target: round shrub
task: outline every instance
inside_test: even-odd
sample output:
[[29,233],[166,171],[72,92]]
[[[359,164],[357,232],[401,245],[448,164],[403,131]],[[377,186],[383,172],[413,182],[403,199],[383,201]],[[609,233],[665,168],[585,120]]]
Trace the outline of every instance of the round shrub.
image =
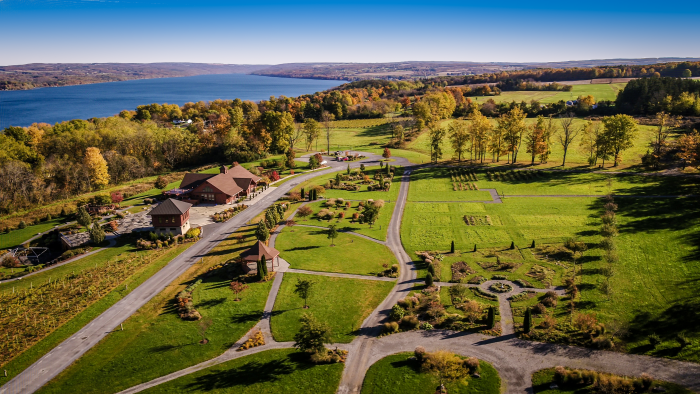
[[392,307],[392,312],[391,310],[389,318],[395,321],[400,321],[404,316],[406,311],[400,306],[397,304]]
[[532,307],[532,313],[540,315],[546,313],[546,309],[547,310],[544,304],[540,303],[539,303]]
[[414,351],[414,356],[415,356],[417,360],[422,361],[425,357],[426,353],[427,353],[424,347],[420,346],[417,346]]
[[19,229],[23,229],[27,227],[26,223],[23,219],[22,222],[21,220],[18,226]]
[[420,323],[417,317],[413,316],[404,316],[401,320],[400,325],[406,329],[409,330],[417,329],[418,328]]

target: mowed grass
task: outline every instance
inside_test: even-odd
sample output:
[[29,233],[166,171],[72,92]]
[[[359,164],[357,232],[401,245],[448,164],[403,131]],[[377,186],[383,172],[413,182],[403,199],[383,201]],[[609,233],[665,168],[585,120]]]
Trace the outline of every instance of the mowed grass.
[[[218,356],[228,349],[256,324],[262,316],[263,310],[272,282],[249,283],[249,288],[240,294],[241,302],[234,301],[234,295],[230,289],[231,275],[224,269],[215,269],[207,275],[200,276],[214,266],[234,258],[254,242],[253,226],[247,226],[241,232],[246,238],[240,244],[232,236],[211,251],[204,261],[193,266],[124,322],[124,331],[114,331],[44,387],[40,392],[49,393],[80,392],[89,393],[116,392]],[[212,325],[206,332],[207,344],[200,344],[201,337],[198,331],[199,321],[183,321],[177,314],[175,296],[198,276],[204,281],[193,292],[193,304],[205,320],[211,319]]]
[[[541,180],[504,182],[498,189],[506,190],[504,204],[454,203],[408,203],[401,227],[402,242],[409,253],[419,250],[436,250],[447,253],[453,239],[459,252],[454,256],[447,254],[440,273],[445,277],[451,273],[445,268],[455,261],[463,260],[479,272],[478,262],[486,257],[472,254],[475,243],[482,252],[493,248],[504,251],[513,241],[524,265],[536,264],[549,268],[557,268],[538,261],[528,248],[534,239],[537,244],[561,244],[569,237],[587,243],[588,248],[581,260],[579,283],[581,298],[577,306],[577,312],[594,313],[600,321],[608,326],[624,326],[629,334],[616,346],[625,351],[700,362],[700,297],[695,288],[700,276],[700,209],[694,197],[676,198],[654,198],[653,195],[699,194],[693,179],[674,177],[615,176],[609,189],[606,178],[593,174],[554,174]],[[568,197],[508,197],[509,194],[577,194],[585,192],[590,184],[595,194],[604,194],[611,189],[616,193],[617,219],[620,234],[615,238],[619,262],[613,265],[614,275],[611,280],[613,294],[609,297],[601,291],[605,278],[601,271],[606,265],[602,258],[600,227],[604,200],[600,198]],[[466,226],[463,215],[478,217],[489,216],[494,225]],[[681,349],[675,338],[681,332],[696,343]],[[662,337],[662,343],[653,350],[649,345],[648,336],[654,333]],[[523,268],[517,268],[514,273],[505,273],[509,278],[517,276]],[[623,195],[639,195],[647,198],[622,197]]]
[[[555,372],[554,368],[548,368],[535,372],[532,376],[533,392],[539,394],[591,394],[599,392],[595,387],[588,386],[559,387],[551,390],[550,385],[555,382]],[[660,386],[664,388],[666,393],[671,394],[689,394],[693,392],[679,385],[672,383],[655,380],[651,386],[652,387],[656,387]]]
[[0,233],[0,250],[18,246],[39,233],[42,233],[51,230],[55,227],[68,222],[69,221],[65,218],[58,217],[48,221],[44,221],[34,225],[29,225],[23,229],[16,229],[8,233]]
[[[332,332],[332,341],[339,343],[349,343],[355,338],[363,321],[381,302],[388,294],[395,284],[394,282],[331,277],[291,273],[285,273],[275,304],[271,320],[271,328],[274,339],[281,342],[294,340],[294,336],[300,328],[299,318],[305,313],[311,314],[319,320],[328,324]],[[301,279],[310,280],[314,282],[312,293],[308,300],[309,309],[303,309],[303,300],[293,292],[296,282]]]
[[144,391],[144,393],[164,393],[205,392],[217,394],[233,393],[238,394],[294,394],[298,393],[331,394],[336,392],[343,370],[343,364],[339,363],[335,364],[315,365],[308,362],[308,355],[291,349],[266,351],[229,361],[179,378]]
[[[98,301],[89,306],[30,348],[25,351],[3,366],[3,369],[9,371],[6,380],[1,383],[8,381],[27,368],[45,354],[49,352],[61,343],[124,297],[144,282],[192,244],[185,245],[167,250],[144,269],[135,272],[119,286],[108,293]],[[66,267],[70,267],[77,272],[95,264],[99,261],[103,263],[116,258],[131,247],[123,246],[109,249],[78,261],[52,270],[54,280],[59,277],[57,270]],[[10,287],[15,287],[19,290],[28,288],[36,280],[48,280],[48,272],[34,276],[31,281],[13,281],[4,285],[0,285],[0,292],[11,291]],[[78,262],[85,263],[79,267]],[[68,275],[64,271],[62,275]]]
[[591,95],[595,97],[596,102],[605,100],[614,101],[616,100],[618,92],[624,88],[627,83],[614,83],[612,84],[588,84],[572,85],[572,91],[568,92],[564,91],[508,91],[496,96],[482,96],[472,97],[473,100],[482,104],[492,98],[496,103],[516,101],[515,102],[519,103],[523,101],[529,104],[533,99],[543,104],[559,102],[560,100],[565,101],[575,100],[582,95]]
[[[611,167],[614,163],[608,160],[605,161],[605,170],[612,171],[625,170],[631,167],[635,170],[641,170],[641,158],[646,152],[653,137],[655,126],[639,125],[638,132],[631,148],[621,152],[622,161],[618,167]],[[566,159],[566,168],[589,168],[588,161],[589,154],[580,146],[581,133],[573,141],[569,147]],[[535,168],[561,167],[563,159],[563,149],[556,135],[552,137],[550,145],[551,153],[547,163],[541,164],[536,157],[535,161]],[[426,154],[430,153],[429,133],[425,131],[412,142],[407,145],[406,149]],[[457,156],[452,148],[449,138],[445,137],[441,145],[443,153],[442,161],[456,160]],[[524,143],[518,154],[516,165],[522,166],[531,166],[531,155],[527,153]],[[492,154],[488,151],[484,158],[484,164],[491,166],[507,165],[507,155],[502,156],[497,162],[492,162]],[[574,118],[573,128],[581,128],[587,120],[581,118]],[[469,125],[469,121],[452,119],[442,123],[442,127],[447,127],[450,122],[465,122]],[[532,125],[536,123],[536,118],[526,118],[526,125]],[[679,135],[675,133],[670,133],[669,142],[675,140]],[[461,159],[465,160],[470,159],[470,153],[466,152]],[[494,128],[497,124],[497,120],[492,117],[491,122]],[[555,118],[555,123],[560,131],[559,120]],[[597,164],[603,165],[600,159]]]
[[315,271],[344,273],[374,276],[385,269],[383,265],[391,266],[398,263],[393,254],[388,247],[355,235],[339,232],[337,237],[333,242],[335,246],[330,246],[331,242],[327,237],[326,230],[299,226],[291,228],[285,228],[278,236],[275,243],[275,248],[280,251],[280,256],[290,263],[292,268]]
[[[412,172],[409,193],[409,201],[420,201],[430,197],[440,201],[461,200],[455,197],[465,194],[474,193],[474,191],[451,191],[450,171],[473,171],[479,180],[475,183],[482,189],[494,189],[506,198],[512,195],[565,195],[600,196],[612,193],[619,195],[636,195],[659,196],[700,194],[700,187],[695,179],[684,177],[646,176],[630,174],[607,174],[580,172],[538,171],[499,169],[484,169],[465,167],[461,169],[457,166],[445,167],[423,168]],[[487,175],[487,170],[492,174],[491,181]],[[430,192],[441,188],[441,192]]]
[[[378,361],[369,368],[363,382],[361,394],[402,394],[406,393],[427,394],[433,394],[440,383],[438,377],[431,374],[420,371],[420,362],[411,358],[413,353],[405,352],[386,357]],[[488,394],[500,394],[501,382],[499,374],[489,363],[480,360],[480,378],[469,377],[466,382],[446,382],[445,386],[448,392],[452,394],[456,393],[463,394],[471,393]]]
[[[387,236],[388,227],[395,207],[395,203],[385,203],[381,209],[379,216],[375,223],[371,226],[366,223],[360,224],[359,222],[352,219],[353,213],[361,213],[363,210],[358,208],[359,202],[352,202],[351,207],[346,210],[342,208],[332,207],[326,207],[325,200],[308,204],[313,211],[312,215],[306,218],[295,217],[295,221],[299,224],[326,227],[330,225],[336,225],[337,230],[350,231],[365,235],[381,241],[385,241]],[[330,220],[317,218],[317,214],[324,208],[328,209],[336,213],[336,217]],[[342,212],[345,216],[342,220],[338,216]]]
[[[424,168],[413,171],[410,176],[411,181],[409,188],[408,201],[492,201],[492,198],[488,191],[478,190],[454,190],[449,168],[445,167],[437,168]],[[482,188],[481,177],[479,177],[479,181],[468,183],[477,185],[480,189]]]

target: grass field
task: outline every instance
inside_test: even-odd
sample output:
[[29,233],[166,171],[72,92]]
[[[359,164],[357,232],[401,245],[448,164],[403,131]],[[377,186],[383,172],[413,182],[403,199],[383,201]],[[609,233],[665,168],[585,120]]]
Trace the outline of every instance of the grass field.
[[[503,252],[514,241],[523,263],[506,277],[517,277],[531,264],[557,269],[533,257],[529,246],[534,239],[537,245],[562,243],[570,237],[586,243],[588,248],[582,259],[582,275],[578,278],[581,297],[577,304],[577,311],[586,313],[592,312],[606,325],[625,326],[630,334],[617,346],[631,352],[696,361],[700,360],[698,320],[691,316],[700,316],[700,298],[694,288],[700,277],[700,209],[693,198],[616,198],[619,235],[616,239],[619,262],[614,265],[614,275],[611,280],[613,295],[609,298],[600,290],[604,279],[601,269],[605,266],[599,245],[602,208],[602,199],[573,197],[507,198],[509,193],[538,194],[542,193],[577,194],[591,187],[598,194],[600,186],[608,184],[593,174],[556,174],[536,180],[504,182],[506,197],[503,204],[460,203],[407,203],[401,231],[404,246],[409,253],[419,250],[437,250],[448,253],[451,240],[455,241],[457,256],[447,254],[442,264],[441,275],[450,275],[446,268],[454,261],[463,260],[478,273],[481,268],[478,263],[489,260],[471,252],[476,243],[479,251],[492,252],[495,247]],[[619,176],[614,179],[612,190],[621,195],[699,194],[691,178]],[[684,333],[697,344],[681,349],[674,338],[679,333]],[[489,217],[493,225],[466,225],[465,216],[478,218]],[[663,342],[653,350],[648,344],[648,334],[659,334]],[[518,264],[518,255],[501,258]],[[554,284],[558,284],[560,273],[555,273]]]
[[497,103],[514,101],[518,103],[523,101],[529,104],[533,99],[543,104],[554,103],[562,100],[564,101],[575,100],[582,95],[591,95],[595,97],[596,102],[605,100],[614,101],[617,97],[618,92],[623,89],[626,83],[614,83],[612,84],[587,84],[573,85],[572,92],[558,91],[507,91],[495,96],[482,96],[472,97],[476,102],[483,103],[492,98]]
[[[406,393],[427,394],[433,394],[440,383],[437,377],[420,371],[420,363],[414,359],[410,359],[414,353],[400,353],[383,358],[371,366],[367,372],[361,389],[361,394],[402,394]],[[480,378],[468,378],[465,384],[461,382],[448,382],[444,385],[450,394],[458,393],[463,394],[471,393],[486,394],[497,394],[501,392],[501,381],[497,371],[488,363],[480,360]]]
[[246,237],[243,243],[237,243],[232,236],[211,251],[202,264],[195,265],[150,301],[124,323],[125,330],[112,333],[42,389],[42,392],[115,392],[206,360],[218,356],[229,348],[259,321],[272,282],[251,283],[249,289],[240,294],[241,301],[235,303],[233,294],[228,287],[232,277],[224,269],[214,270],[211,274],[202,276],[203,281],[193,293],[194,308],[201,313],[204,319],[212,319],[212,325],[206,332],[206,338],[210,341],[205,345],[199,344],[198,322],[184,321],[176,315],[175,295],[194,279],[213,267],[234,257],[253,243],[252,225],[241,231]]
[[[332,331],[332,342],[347,343],[352,341],[365,318],[376,308],[394,286],[394,282],[352,279],[289,273],[285,273],[281,287],[275,303],[271,321],[271,327],[274,338],[278,341],[293,341],[300,327],[299,319],[303,313],[309,313],[313,315],[319,320],[328,323]],[[299,279],[313,280],[315,284],[308,301],[309,309],[303,309],[303,300],[293,293],[294,286]]]
[[390,250],[385,246],[351,234],[338,233],[338,237],[333,241],[336,246],[330,246],[330,241],[322,229],[295,226],[291,229],[287,228],[277,237],[275,248],[280,251],[280,256],[289,262],[292,268],[315,271],[334,272],[375,276],[386,269],[383,265],[391,266],[398,263]]
[[386,240],[388,227],[396,203],[387,203],[381,208],[379,216],[374,225],[370,228],[369,224],[360,224],[352,219],[353,213],[362,213],[358,208],[358,202],[353,202],[347,210],[340,208],[327,208],[337,213],[343,212],[346,216],[342,219],[336,217],[330,220],[317,218],[318,212],[325,207],[325,202],[321,201],[307,204],[313,211],[312,215],[304,219],[297,217],[295,222],[302,224],[327,227],[332,224],[336,225],[338,230],[352,231],[361,234],[383,241]]
[[[149,265],[143,269],[135,272],[118,287],[109,292],[103,297],[78,313],[71,319],[28,349],[1,367],[9,373],[5,381],[0,380],[0,384],[11,379],[35,362],[41,357],[99,315],[124,297],[159,270],[191,244],[187,244],[180,247],[167,250]],[[70,267],[77,272],[93,265],[98,261],[104,262],[113,260],[128,249],[128,245],[107,250],[81,260],[85,265],[79,266],[75,263],[56,268],[53,271],[66,267]],[[18,292],[28,287],[43,274],[37,274],[30,282],[24,281],[13,281],[0,289],[4,293],[12,286],[18,287]],[[54,281],[59,277],[55,271]],[[42,280],[47,280],[49,276],[44,276]],[[62,274],[67,276],[67,271]]]
[[48,221],[44,221],[35,225],[29,225],[23,229],[16,229],[8,233],[4,233],[0,234],[0,250],[14,247],[19,245],[41,232],[45,232],[52,229],[56,226],[60,225],[69,221],[65,218],[58,217]]
[[271,350],[236,359],[174,380],[144,391],[144,393],[165,393],[206,392],[216,394],[293,394],[300,393],[331,394],[335,392],[339,384],[344,364],[337,364],[315,365],[308,362],[308,355],[289,349],[283,350]]
[[[532,377],[533,388],[533,392],[539,394],[591,394],[599,392],[597,388],[590,386],[561,387],[554,389],[550,389],[550,385],[555,382],[554,378],[555,374],[554,368],[549,368],[535,372]],[[671,394],[689,394],[693,392],[681,386],[672,383],[655,380],[650,387],[656,387],[660,386],[664,388],[666,393]]]
[[[415,170],[410,175],[411,179],[409,191],[408,201],[493,201],[488,191],[478,190],[454,190],[454,182],[452,181],[450,168],[443,167],[441,168],[427,168]],[[482,186],[483,176],[478,176],[479,181],[469,182],[469,184],[475,184],[481,189],[486,186]],[[466,181],[461,184],[466,184]]]

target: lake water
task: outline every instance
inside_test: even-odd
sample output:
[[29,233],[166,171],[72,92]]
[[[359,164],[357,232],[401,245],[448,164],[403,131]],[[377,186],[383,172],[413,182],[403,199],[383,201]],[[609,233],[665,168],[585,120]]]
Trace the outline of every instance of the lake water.
[[12,126],[27,126],[35,122],[55,123],[73,119],[84,119],[114,115],[125,109],[134,110],[139,105],[154,103],[184,104],[188,102],[211,101],[218,99],[236,99],[258,101],[281,95],[291,97],[318,92],[340,85],[345,81],[279,78],[240,74],[220,74],[187,77],[151,79],[38,89],[22,91],[0,91],[0,129]]

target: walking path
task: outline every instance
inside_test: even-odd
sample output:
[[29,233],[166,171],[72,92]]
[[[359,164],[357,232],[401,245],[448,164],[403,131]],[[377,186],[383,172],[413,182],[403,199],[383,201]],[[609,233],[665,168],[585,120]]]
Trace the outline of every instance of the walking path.
[[[473,333],[457,332],[447,330],[411,331],[377,338],[381,324],[394,304],[413,290],[416,279],[416,267],[402,246],[400,238],[400,225],[407,198],[410,167],[401,178],[399,196],[388,230],[386,245],[392,250],[400,264],[400,275],[395,286],[387,297],[365,320],[360,329],[360,334],[352,343],[338,346],[349,351],[349,353],[337,393],[359,393],[367,370],[372,364],[389,355],[414,350],[417,345],[423,346],[429,351],[447,349],[466,356],[473,356],[491,363],[498,371],[502,379],[503,390],[508,393],[531,393],[531,374],[537,370],[558,365],[599,370],[629,376],[638,376],[647,371],[655,378],[680,384],[696,392],[700,392],[700,364],[689,363],[666,359],[520,340],[515,336],[511,308],[507,299],[510,295],[525,291],[543,292],[552,290],[563,295],[562,288],[545,289],[523,288],[513,283],[501,280],[485,282],[478,286],[486,291],[492,283],[507,283],[514,287],[510,293],[498,294],[502,333],[498,338]],[[266,345],[239,352],[235,351],[247,338],[250,332],[219,357],[128,389],[121,393],[135,393],[173,379],[237,358],[267,350],[289,348],[294,344],[290,342],[275,342],[270,330],[270,319],[285,272],[301,272],[335,276],[348,275],[288,269],[286,262],[278,268],[264,310],[263,317],[253,330],[260,329],[265,337]],[[32,378],[42,381],[29,390],[22,387],[11,392],[33,392],[47,381],[44,371],[34,369]],[[208,241],[213,245],[198,251],[203,255],[228,234],[223,234],[221,239]],[[270,239],[273,246],[277,236],[284,226],[280,226]],[[211,234],[222,233],[221,228],[206,231]],[[441,282],[437,285],[450,286],[454,284]],[[54,377],[63,368],[52,371]],[[4,386],[0,394],[7,392]]]
[[[243,211],[228,221],[209,225],[204,228],[204,237],[170,262],[163,268],[103,313],[0,388],[0,394],[32,393],[36,391],[65,369],[112,331],[116,327],[139,309],[226,238],[294,187],[289,184],[284,184],[262,197],[254,206]],[[325,170],[302,175],[297,180],[304,181],[325,173],[332,173],[346,168],[345,163],[338,163],[342,166],[332,166]],[[358,166],[362,163],[358,161],[351,166]]]

